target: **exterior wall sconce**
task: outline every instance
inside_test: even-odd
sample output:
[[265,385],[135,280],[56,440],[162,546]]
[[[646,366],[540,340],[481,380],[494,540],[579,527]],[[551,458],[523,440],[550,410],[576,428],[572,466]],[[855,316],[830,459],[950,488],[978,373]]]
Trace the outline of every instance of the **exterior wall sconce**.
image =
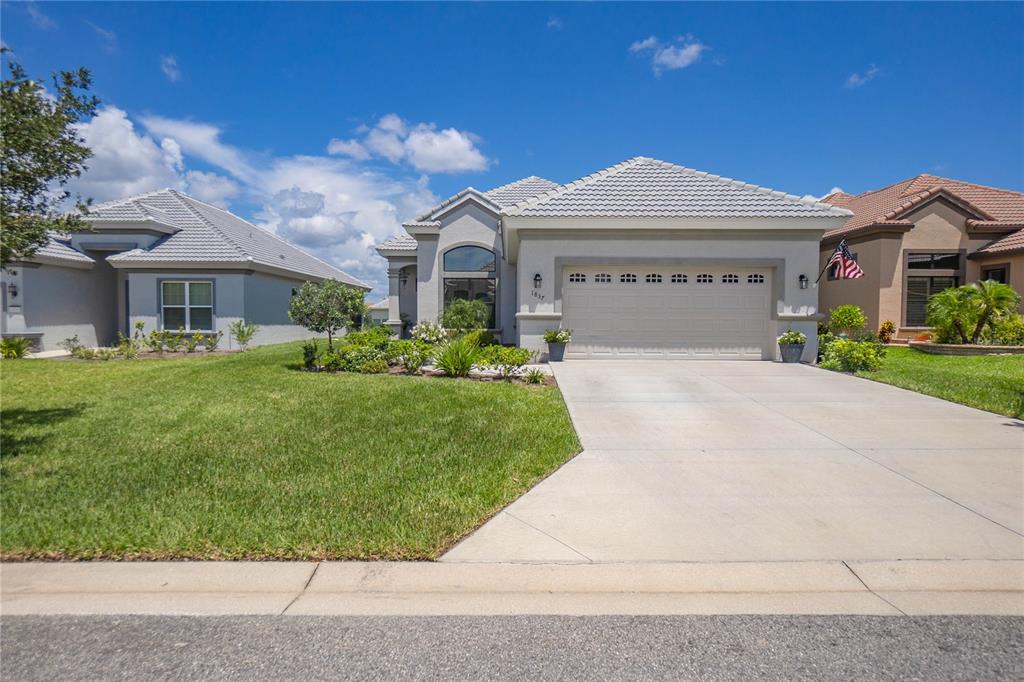
[[533,276],[533,284],[535,289],[541,288],[542,284],[542,275],[538,273]]
[[18,295],[18,289],[17,285],[13,283],[9,283],[7,287],[8,293],[11,298],[16,298]]
[[799,278],[799,289],[808,289],[809,280],[808,276],[804,274],[800,274],[798,280]]

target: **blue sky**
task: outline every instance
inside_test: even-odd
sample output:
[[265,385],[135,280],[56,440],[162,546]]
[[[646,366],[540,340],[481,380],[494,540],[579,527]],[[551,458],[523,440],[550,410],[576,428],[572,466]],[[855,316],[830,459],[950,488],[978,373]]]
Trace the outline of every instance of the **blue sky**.
[[636,155],[647,155],[798,194],[823,195],[835,186],[857,193],[926,171],[1024,191],[1024,3],[968,4],[528,4],[8,3],[2,4],[2,41],[34,75],[86,65],[106,109],[82,131],[97,153],[78,188],[98,200],[175,185],[278,232],[376,285],[383,281],[383,261],[372,254],[372,244],[400,231],[399,222],[468,185],[486,189],[531,174],[565,182]]

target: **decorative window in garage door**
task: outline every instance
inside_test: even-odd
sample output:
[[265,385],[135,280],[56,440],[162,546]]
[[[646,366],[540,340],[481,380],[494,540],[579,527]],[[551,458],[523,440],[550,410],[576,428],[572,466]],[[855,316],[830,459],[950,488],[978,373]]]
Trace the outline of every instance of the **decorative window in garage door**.
[[599,273],[594,276],[594,283],[611,283],[612,279],[611,275],[607,273]]
[[646,275],[645,280],[646,283],[658,283],[658,284],[662,283],[663,279],[661,274],[653,273]]
[[637,283],[637,276],[632,273],[626,273],[621,275],[620,276],[620,283]]
[[739,283],[739,277],[734,274],[724,274],[721,278],[722,283],[727,284],[735,284]]
[[573,273],[569,275],[569,282],[574,283],[586,283],[586,275],[582,273]]
[[709,274],[699,274],[696,279],[697,284],[708,284],[713,283],[713,276]]
[[687,275],[679,273],[671,275],[671,283],[676,284],[685,284],[688,280]]
[[763,274],[751,274],[747,276],[747,284],[764,284],[765,279]]

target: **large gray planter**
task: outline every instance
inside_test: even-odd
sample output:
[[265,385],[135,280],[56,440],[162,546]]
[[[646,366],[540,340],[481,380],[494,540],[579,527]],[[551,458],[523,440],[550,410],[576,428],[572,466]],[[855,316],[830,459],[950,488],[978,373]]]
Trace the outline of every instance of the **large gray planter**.
[[782,345],[780,344],[779,346],[781,353],[783,363],[799,363],[806,344],[790,344]]
[[559,362],[563,361],[566,344],[564,343],[548,343],[549,357],[549,362]]

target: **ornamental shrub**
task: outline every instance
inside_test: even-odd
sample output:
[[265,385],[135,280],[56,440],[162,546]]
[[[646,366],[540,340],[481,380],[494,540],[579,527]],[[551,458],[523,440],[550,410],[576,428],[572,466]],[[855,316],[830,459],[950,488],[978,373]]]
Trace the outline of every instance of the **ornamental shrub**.
[[0,340],[0,357],[7,359],[17,359],[24,358],[28,353],[31,346],[31,340],[24,337],[9,337]]
[[857,306],[852,304],[848,304],[837,307],[830,312],[829,325],[829,330],[836,335],[852,335],[864,327],[867,321],[863,310]]
[[413,374],[417,372],[432,359],[434,352],[434,347],[422,341],[410,340],[400,340],[392,343],[391,347],[396,361],[407,372]]
[[302,348],[303,356],[303,366],[308,371],[317,371],[320,352],[317,342],[313,339],[303,344]]
[[479,347],[482,348],[496,344],[496,340],[493,334],[487,330],[480,329],[466,333],[465,337]]
[[480,351],[477,346],[462,336],[448,341],[439,348],[436,356],[435,365],[447,375],[453,377],[467,377],[476,362]]
[[560,343],[564,344],[570,342],[572,337],[572,329],[559,328],[545,330],[543,337],[544,342],[549,343]]
[[873,343],[856,341],[838,338],[829,344],[823,360],[820,364],[822,368],[846,372],[867,371],[874,370],[880,367],[883,354],[879,345]]
[[231,323],[228,328],[230,334],[238,343],[241,351],[247,350],[249,344],[260,329],[259,325],[252,322],[247,322],[242,318]]
[[442,316],[441,323],[444,327],[457,333],[464,333],[474,330],[487,329],[491,311],[484,302],[479,300],[467,300],[457,299],[448,302]]
[[889,344],[895,335],[896,331],[895,323],[891,320],[886,320],[881,325],[878,331],[878,337],[881,342]]
[[413,339],[433,345],[439,344],[446,340],[447,336],[447,332],[441,325],[434,322],[424,321],[417,324],[412,330],[411,335]]
[[526,383],[531,384],[543,384],[545,376],[544,372],[537,368],[530,369],[525,376]]
[[807,338],[804,333],[791,329],[788,330],[778,337],[777,341],[780,346],[785,345],[801,345],[806,344]]
[[1003,317],[996,322],[993,331],[993,340],[996,345],[1010,345],[1019,346],[1024,345],[1024,316],[1015,313]]
[[354,331],[347,334],[340,341],[346,345],[356,345],[372,347],[381,350],[385,350],[391,341],[392,331],[388,326],[374,326],[362,331]]
[[354,327],[357,321],[367,314],[364,291],[333,279],[327,279],[320,282],[306,282],[291,299],[288,314],[292,321],[314,332],[327,334],[328,349],[333,349],[333,337],[341,329]]
[[523,366],[529,363],[533,355],[531,351],[523,348],[495,345],[481,349],[478,364],[495,368],[503,379],[508,380],[519,374]]

